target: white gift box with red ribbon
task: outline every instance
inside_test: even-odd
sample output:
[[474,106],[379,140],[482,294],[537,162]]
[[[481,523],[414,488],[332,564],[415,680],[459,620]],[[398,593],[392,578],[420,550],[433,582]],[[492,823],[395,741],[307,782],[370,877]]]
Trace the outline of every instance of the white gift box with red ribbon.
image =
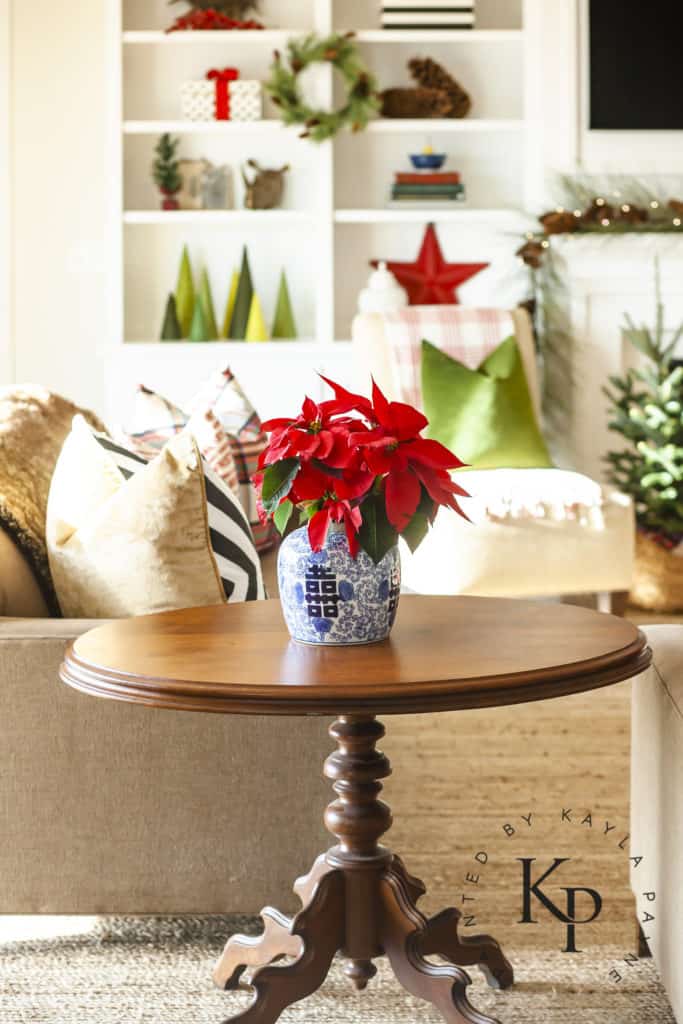
[[262,118],[262,83],[257,80],[239,80],[237,68],[226,68],[221,70],[213,69],[208,72],[205,79],[189,81],[182,83],[180,92],[182,117],[187,120],[196,121],[230,120],[245,121],[258,120]]

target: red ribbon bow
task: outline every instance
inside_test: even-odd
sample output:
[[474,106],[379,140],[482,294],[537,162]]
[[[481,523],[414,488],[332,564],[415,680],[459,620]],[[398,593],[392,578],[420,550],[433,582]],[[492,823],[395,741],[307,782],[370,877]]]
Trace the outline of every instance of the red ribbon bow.
[[230,120],[230,112],[229,82],[237,80],[239,76],[239,71],[235,68],[225,68],[221,70],[217,69],[212,69],[206,73],[206,79],[215,81],[215,114],[216,120]]

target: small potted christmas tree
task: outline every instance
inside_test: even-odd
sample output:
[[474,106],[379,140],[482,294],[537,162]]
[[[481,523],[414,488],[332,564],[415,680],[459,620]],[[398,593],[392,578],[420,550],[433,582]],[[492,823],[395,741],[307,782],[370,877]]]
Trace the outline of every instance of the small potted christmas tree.
[[608,452],[609,480],[634,501],[637,527],[636,561],[631,600],[641,607],[663,612],[683,610],[683,415],[683,360],[673,359],[673,353],[683,333],[683,325],[666,340],[658,270],[656,276],[656,317],[654,330],[638,326],[627,316],[623,336],[644,358],[641,368],[628,370],[624,377],[610,377],[611,388],[604,389],[610,403],[610,430],[621,435],[627,443],[621,450]]
[[159,139],[155,149],[155,158],[152,168],[153,179],[162,195],[161,208],[165,210],[177,210],[179,206],[176,196],[182,185],[177,156],[177,150],[180,140],[172,138],[171,134],[165,133]]

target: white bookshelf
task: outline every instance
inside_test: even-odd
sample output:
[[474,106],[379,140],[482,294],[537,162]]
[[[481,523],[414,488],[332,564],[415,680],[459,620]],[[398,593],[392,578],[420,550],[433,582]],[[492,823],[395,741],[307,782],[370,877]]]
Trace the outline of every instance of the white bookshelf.
[[[112,342],[129,377],[163,360],[163,372],[178,376],[177,396],[208,361],[230,358],[238,371],[258,382],[261,405],[285,381],[296,382],[297,395],[316,369],[344,372],[357,293],[367,279],[370,258],[411,260],[416,254],[426,222],[435,221],[448,260],[489,260],[504,245],[511,248],[527,223],[521,213],[529,167],[524,31],[521,0],[478,0],[478,28],[470,31],[384,31],[379,28],[376,0],[264,0],[260,17],[269,28],[244,32],[164,32],[177,11],[162,0],[110,0],[115,7],[113,55],[118,72],[113,147],[114,162],[121,169],[113,188],[112,220],[118,224],[112,308]],[[364,134],[344,134],[320,146],[299,138],[299,129],[284,127],[267,100],[264,121],[191,123],[180,119],[180,85],[184,80],[203,77],[208,68],[236,65],[242,77],[266,78],[274,49],[283,49],[290,36],[354,29],[364,58],[383,86],[411,84],[405,65],[412,55],[430,55],[453,71],[474,98],[471,116],[462,120],[373,120]],[[182,245],[187,244],[196,269],[208,267],[219,324],[232,271],[247,244],[255,284],[268,321],[272,318],[280,268],[286,267],[300,341],[253,344],[217,342],[199,344],[157,342],[166,296],[174,287]],[[234,210],[161,212],[149,172],[156,138],[166,131],[181,138],[181,155],[234,166]],[[393,171],[410,167],[407,153],[419,151],[428,139],[435,150],[449,152],[448,167],[461,170],[468,192],[467,202],[440,209],[393,208],[387,202]],[[251,156],[267,167],[290,163],[283,207],[270,211],[244,210],[239,166]],[[306,75],[313,98],[322,105],[333,103],[335,84],[332,68],[318,68]]]

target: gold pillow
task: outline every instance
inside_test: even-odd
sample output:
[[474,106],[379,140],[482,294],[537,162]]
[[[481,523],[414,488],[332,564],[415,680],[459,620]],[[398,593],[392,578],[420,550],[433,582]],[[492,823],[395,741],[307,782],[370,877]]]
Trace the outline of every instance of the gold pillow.
[[[82,416],[76,416],[57,463],[50,488],[47,513],[47,538],[50,567],[62,613],[67,617],[121,617],[264,596],[260,567],[244,516],[235,498],[214,478],[209,478],[193,437],[185,431],[172,438],[156,458],[147,463],[101,436],[94,434]],[[211,493],[211,505],[207,507],[207,488]]]

